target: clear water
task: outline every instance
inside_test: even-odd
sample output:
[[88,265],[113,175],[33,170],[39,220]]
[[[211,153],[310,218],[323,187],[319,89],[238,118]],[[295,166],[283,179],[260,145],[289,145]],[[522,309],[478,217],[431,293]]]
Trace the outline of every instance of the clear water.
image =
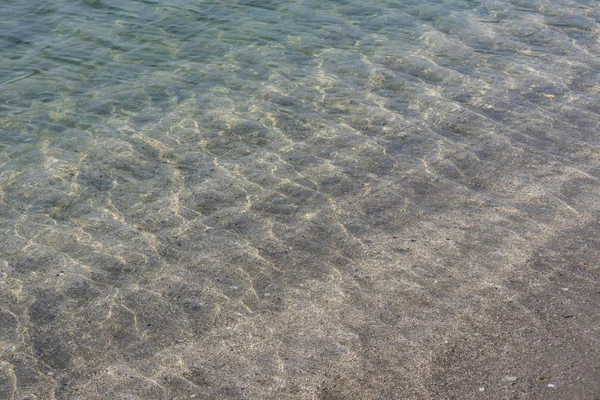
[[[594,0],[435,1],[249,0],[151,0],[3,1],[0,5],[0,343],[0,398],[19,399],[327,398],[328,393],[362,393],[368,399],[428,393],[418,374],[422,354],[473,312],[483,318],[490,287],[511,295],[505,282],[559,233],[597,219],[600,170],[600,5]],[[391,387],[384,378],[400,376],[412,383]]]

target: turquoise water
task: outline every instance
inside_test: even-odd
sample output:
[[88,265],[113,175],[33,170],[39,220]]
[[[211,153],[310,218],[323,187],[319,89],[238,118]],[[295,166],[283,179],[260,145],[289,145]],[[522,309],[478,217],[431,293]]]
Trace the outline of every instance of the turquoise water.
[[[600,170],[600,8],[597,1],[331,1],[135,1],[131,0],[25,1],[4,0],[0,6],[0,263],[0,398],[86,399],[233,398],[326,398],[334,392],[362,393],[367,398],[391,398],[399,393],[423,397],[429,389],[417,383],[397,389],[383,382],[381,376],[410,376],[421,351],[471,304],[484,301],[489,287],[505,288],[504,282],[557,233],[597,219]],[[344,371],[342,389],[331,389],[327,371]],[[393,349],[375,346],[393,336]]]

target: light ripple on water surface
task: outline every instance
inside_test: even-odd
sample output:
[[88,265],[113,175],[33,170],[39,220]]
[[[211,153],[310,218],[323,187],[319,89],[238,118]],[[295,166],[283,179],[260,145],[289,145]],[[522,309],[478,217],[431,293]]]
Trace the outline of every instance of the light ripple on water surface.
[[188,1],[53,0],[45,3],[4,1],[0,23],[0,194],[2,269],[0,284],[0,397],[5,398],[234,398],[361,398],[428,397],[438,393],[420,375],[435,368],[424,354],[458,335],[474,314],[483,325],[495,299],[518,298],[506,279],[566,230],[592,225],[598,214],[600,13],[595,1],[411,1]]

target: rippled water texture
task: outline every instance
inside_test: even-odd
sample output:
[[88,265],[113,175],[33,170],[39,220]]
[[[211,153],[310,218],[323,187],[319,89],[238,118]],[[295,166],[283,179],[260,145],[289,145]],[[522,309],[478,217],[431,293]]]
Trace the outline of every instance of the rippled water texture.
[[[600,5],[594,0],[437,1],[343,0],[168,0],[57,0],[39,1],[3,0],[0,6],[0,399],[342,399],[443,398],[457,389],[468,399],[484,386],[491,399],[521,390],[530,398],[569,398],[565,385],[586,399],[598,394],[598,314],[562,315],[587,289],[592,308],[598,302],[600,180]],[[556,367],[560,354],[535,348],[570,333],[580,335],[563,347],[565,354],[594,354],[585,385]],[[560,268],[566,268],[579,289],[569,291]],[[519,370],[518,354],[537,368]],[[503,375],[519,375],[513,386],[501,382]],[[577,324],[556,336],[554,329],[564,323]],[[460,383],[477,372],[471,386]]]

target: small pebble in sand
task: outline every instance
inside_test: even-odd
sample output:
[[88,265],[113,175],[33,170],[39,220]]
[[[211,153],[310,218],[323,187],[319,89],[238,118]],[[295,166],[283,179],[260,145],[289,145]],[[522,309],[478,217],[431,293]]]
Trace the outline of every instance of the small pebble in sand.
[[479,387],[479,392],[485,392],[485,387]]
[[550,388],[556,388],[556,385],[551,383],[550,382],[547,386]]

